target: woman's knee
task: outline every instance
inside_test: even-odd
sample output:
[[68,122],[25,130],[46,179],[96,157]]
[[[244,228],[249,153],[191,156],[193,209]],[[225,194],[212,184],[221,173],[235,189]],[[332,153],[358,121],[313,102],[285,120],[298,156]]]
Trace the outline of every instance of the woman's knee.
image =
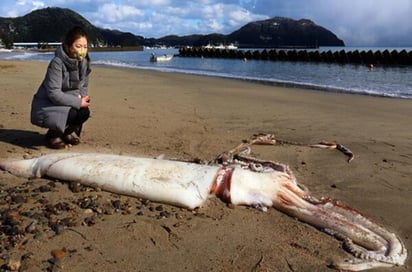
[[85,107],[87,108],[81,108],[77,110],[78,109],[71,108],[69,112],[67,123],[69,125],[71,124],[76,125],[80,125],[87,121],[88,120],[90,116],[90,112],[89,108]]
[[79,111],[79,118],[82,122],[80,123],[83,123],[89,119],[90,115],[90,111],[88,107],[84,107],[86,108],[81,108]]

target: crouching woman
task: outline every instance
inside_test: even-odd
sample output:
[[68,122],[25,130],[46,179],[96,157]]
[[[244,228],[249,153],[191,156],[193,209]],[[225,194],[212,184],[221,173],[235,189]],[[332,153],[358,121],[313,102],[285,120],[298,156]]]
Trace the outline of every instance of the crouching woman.
[[31,123],[38,126],[49,129],[46,134],[47,146],[54,149],[61,149],[66,147],[66,145],[76,145],[80,143],[80,134],[83,123],[87,121],[90,115],[90,100],[88,94],[88,85],[89,75],[91,71],[90,66],[90,59],[87,52],[88,48],[88,43],[87,34],[81,27],[75,27],[67,33],[60,47],[56,49],[55,55],[50,62],[44,79],[34,96],[32,101],[31,116]]

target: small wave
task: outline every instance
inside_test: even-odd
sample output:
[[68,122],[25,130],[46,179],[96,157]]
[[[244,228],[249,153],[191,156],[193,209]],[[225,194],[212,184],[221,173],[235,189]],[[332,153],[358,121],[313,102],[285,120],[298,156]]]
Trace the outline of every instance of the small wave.
[[35,56],[39,55],[44,53],[31,53],[25,52],[23,53],[13,53],[12,55],[5,57],[5,59],[14,60],[27,60],[35,58]]
[[93,61],[93,65],[97,65],[110,66],[114,67],[129,68],[138,68],[137,66],[132,64],[118,61],[100,60],[96,60],[98,61]]
[[327,85],[289,81],[275,80],[271,80],[256,78],[251,78],[243,77],[238,79],[240,79],[256,83],[273,85],[274,86],[282,87],[297,88],[328,92],[348,94],[354,94],[371,96],[380,97],[395,98],[412,99],[412,94],[407,92],[395,93],[372,90],[357,88],[346,88]]

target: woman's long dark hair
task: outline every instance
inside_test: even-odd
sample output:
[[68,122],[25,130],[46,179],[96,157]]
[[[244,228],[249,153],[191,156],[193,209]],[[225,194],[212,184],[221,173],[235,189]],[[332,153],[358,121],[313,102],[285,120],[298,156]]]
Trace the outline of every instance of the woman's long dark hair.
[[88,39],[88,37],[86,31],[82,28],[78,26],[74,27],[68,31],[63,40],[63,48],[66,53],[70,52],[69,51],[69,49],[76,40],[82,37],[85,37],[87,41]]

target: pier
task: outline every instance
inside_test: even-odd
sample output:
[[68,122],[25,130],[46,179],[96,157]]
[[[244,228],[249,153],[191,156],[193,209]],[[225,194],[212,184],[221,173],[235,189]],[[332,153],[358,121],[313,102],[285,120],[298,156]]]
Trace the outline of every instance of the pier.
[[326,63],[349,64],[380,65],[412,65],[412,51],[401,50],[401,51],[394,50],[374,51],[370,50],[366,51],[358,51],[360,50],[348,51],[343,50],[337,51],[327,51],[319,52],[319,50],[274,49],[252,50],[230,49],[223,49],[199,47],[183,47],[179,49],[179,57],[186,57],[213,58],[226,58],[248,60],[288,61],[297,62],[319,62]]

